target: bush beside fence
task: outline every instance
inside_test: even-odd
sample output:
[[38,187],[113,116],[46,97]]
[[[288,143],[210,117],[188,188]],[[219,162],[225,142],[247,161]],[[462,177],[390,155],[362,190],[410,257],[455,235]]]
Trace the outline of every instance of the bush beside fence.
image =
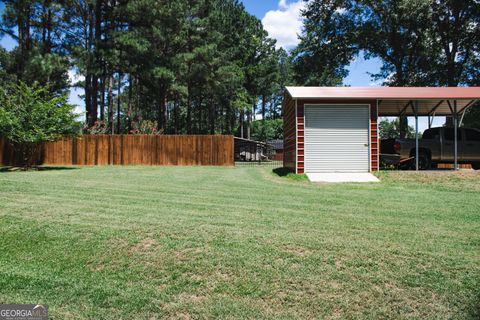
[[[35,164],[50,165],[175,165],[188,166],[193,165],[234,166],[234,149],[233,136],[219,135],[85,135],[74,138],[64,138],[57,141],[43,143]],[[0,163],[7,165],[17,165],[21,162],[11,145],[0,137]]]

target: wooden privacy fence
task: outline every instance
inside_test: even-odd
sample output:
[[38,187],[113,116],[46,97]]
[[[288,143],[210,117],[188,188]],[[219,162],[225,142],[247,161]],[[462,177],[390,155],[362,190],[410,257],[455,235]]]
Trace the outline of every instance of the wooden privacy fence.
[[[35,163],[49,165],[173,165],[188,166],[193,165],[234,166],[234,147],[233,136],[219,135],[85,135],[74,138],[66,138],[53,142],[45,142],[41,147]],[[21,161],[10,144],[0,137],[0,163],[7,165],[18,165]]]

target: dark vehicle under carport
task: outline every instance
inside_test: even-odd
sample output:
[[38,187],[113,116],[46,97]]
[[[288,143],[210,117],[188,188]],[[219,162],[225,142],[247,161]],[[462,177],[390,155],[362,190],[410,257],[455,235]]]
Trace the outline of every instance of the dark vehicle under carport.
[[[405,97],[405,100],[400,97],[388,97],[378,101],[378,108],[379,116],[391,116],[395,117],[412,116],[415,118],[415,138],[407,143],[413,144],[413,148],[408,148],[410,166],[416,170],[427,169],[430,165],[428,162],[429,159],[426,154],[422,159],[421,155],[427,153],[421,149],[422,139],[419,138],[418,126],[418,121],[419,117],[427,117],[430,130],[431,125],[436,116],[447,116],[453,118],[453,127],[444,132],[449,141],[445,139],[444,146],[450,149],[444,154],[445,163],[454,163],[454,170],[458,170],[460,163],[470,163],[473,167],[477,167],[477,161],[466,161],[462,155],[463,149],[463,134],[464,130],[461,127],[465,114],[471,107],[478,107],[478,103],[480,99],[480,88],[476,87],[441,87],[439,88],[396,88],[399,95]],[[432,132],[435,136],[435,131],[427,133],[427,138]],[[383,151],[380,145],[381,154],[380,158],[382,158]],[[431,163],[436,164],[431,157]],[[406,98],[410,95],[410,99]]]
[[[455,136],[455,128],[451,127],[440,127],[428,129],[423,133],[422,138],[418,140],[419,156],[419,170],[426,170],[437,167],[438,163],[446,163],[451,164],[455,162],[455,148],[454,144]],[[381,162],[387,165],[392,165],[407,169],[415,167],[416,143],[416,139],[383,139],[381,142]],[[465,164],[471,164],[472,168],[476,170],[480,170],[480,130],[467,128],[457,128],[458,146],[457,145],[458,158],[458,163]]]

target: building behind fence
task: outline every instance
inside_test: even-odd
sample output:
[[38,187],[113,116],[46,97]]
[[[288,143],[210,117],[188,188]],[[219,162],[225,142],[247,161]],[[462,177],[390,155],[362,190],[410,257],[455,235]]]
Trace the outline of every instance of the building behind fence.
[[[234,166],[234,148],[233,136],[219,135],[95,135],[85,135],[75,138],[65,138],[57,141],[43,143],[36,160],[36,164],[53,165],[183,165]],[[21,160],[10,143],[0,137],[0,164],[9,165],[19,165]]]
[[265,165],[278,167],[283,165],[282,160],[277,158],[277,152],[274,145],[268,143],[235,137],[234,139],[235,143],[234,149],[235,161],[235,165]]

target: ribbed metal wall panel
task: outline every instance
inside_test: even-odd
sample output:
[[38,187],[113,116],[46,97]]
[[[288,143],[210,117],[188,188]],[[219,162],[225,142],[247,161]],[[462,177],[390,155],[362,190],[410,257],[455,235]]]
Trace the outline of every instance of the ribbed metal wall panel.
[[369,145],[369,106],[360,106],[338,105],[331,106],[319,105],[305,105],[305,173],[326,172],[369,172],[370,168]]

